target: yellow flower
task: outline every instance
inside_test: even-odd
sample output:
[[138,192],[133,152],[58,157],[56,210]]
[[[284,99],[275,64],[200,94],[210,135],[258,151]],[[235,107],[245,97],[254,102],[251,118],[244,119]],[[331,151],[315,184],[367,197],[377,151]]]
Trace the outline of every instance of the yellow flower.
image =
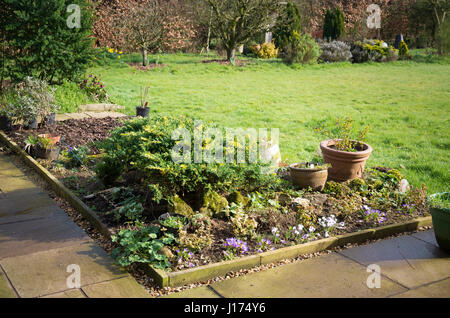
[[122,56],[118,56],[118,59],[122,58],[120,57]]
[[116,48],[115,53],[117,53],[117,49]]
[[111,47],[108,51],[111,53],[115,52],[114,51]]
[[122,50],[121,52],[120,50],[119,54],[123,54]]

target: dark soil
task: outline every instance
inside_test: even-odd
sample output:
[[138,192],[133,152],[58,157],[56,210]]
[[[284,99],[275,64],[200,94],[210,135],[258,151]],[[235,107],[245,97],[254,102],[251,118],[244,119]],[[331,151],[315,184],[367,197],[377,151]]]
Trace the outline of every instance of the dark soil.
[[162,68],[166,66],[166,64],[158,63],[159,64],[154,63],[150,63],[146,66],[143,66],[142,63],[126,63],[137,70],[143,71],[147,71],[156,68]]
[[[211,59],[213,60],[203,60],[202,63],[217,63],[223,65],[231,65],[231,63],[227,60]],[[244,66],[250,63],[249,62],[248,60],[242,60],[236,59],[235,62],[235,66]]]
[[93,118],[77,120],[71,119],[58,122],[53,126],[39,127],[41,128],[27,130],[19,129],[16,125],[12,131],[7,132],[8,136],[20,146],[25,147],[25,140],[29,135],[50,134],[54,136],[61,136],[62,141],[64,142],[63,146],[68,145],[72,147],[78,147],[82,145],[88,146],[93,154],[97,154],[101,151],[92,143],[108,138],[111,130],[122,125],[123,117],[122,119],[106,117],[108,118],[98,119]]

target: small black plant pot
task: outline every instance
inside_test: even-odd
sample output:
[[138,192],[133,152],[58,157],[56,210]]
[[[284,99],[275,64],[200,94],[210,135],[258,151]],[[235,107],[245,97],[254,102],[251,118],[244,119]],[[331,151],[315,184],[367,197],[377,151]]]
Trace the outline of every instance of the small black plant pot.
[[38,125],[37,119],[35,119],[31,121],[29,121],[31,122],[27,125],[23,127],[28,130],[29,129],[37,129]]
[[0,130],[7,131],[11,130],[12,126],[12,120],[6,116],[0,116]]
[[52,126],[56,124],[56,113],[51,113],[47,119],[47,125]]
[[190,222],[189,221],[185,216],[179,214],[173,213],[164,213],[158,217],[158,222],[159,222],[161,226],[165,227],[167,230],[167,232],[174,234],[176,237],[178,234],[179,229],[177,228],[165,226],[166,225],[164,225],[160,223],[170,217],[180,217],[185,219],[186,221],[186,225],[184,225],[182,229],[185,230],[188,228]]
[[37,158],[48,160],[55,161],[58,159],[60,153],[61,147],[54,147],[50,149],[46,149],[38,145],[36,146],[32,146],[30,150],[30,153],[32,157]]
[[149,113],[150,109],[149,107],[136,107],[136,116],[144,117],[145,118],[149,117]]

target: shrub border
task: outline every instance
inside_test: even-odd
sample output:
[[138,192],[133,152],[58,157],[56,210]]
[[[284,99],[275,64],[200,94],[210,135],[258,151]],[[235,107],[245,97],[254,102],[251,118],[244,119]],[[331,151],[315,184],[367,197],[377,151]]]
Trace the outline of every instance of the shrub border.
[[[176,272],[165,272],[147,264],[140,264],[140,267],[150,276],[151,276],[160,287],[174,287],[207,280],[218,276],[222,276],[232,271],[236,271],[268,264],[286,259],[295,258],[301,255],[314,253],[323,251],[327,249],[345,245],[350,243],[354,244],[361,243],[371,239],[383,238],[394,234],[416,230],[422,226],[432,226],[432,218],[429,216],[414,219],[406,222],[393,224],[332,237],[292,246],[282,248],[253,255],[201,266]],[[49,184],[55,192],[65,199],[94,226],[104,236],[109,239],[111,238],[111,232],[101,221],[97,215],[46,169],[19,147],[16,143],[12,141],[0,130],[0,141],[7,145],[10,149],[21,157],[26,164],[40,174]]]

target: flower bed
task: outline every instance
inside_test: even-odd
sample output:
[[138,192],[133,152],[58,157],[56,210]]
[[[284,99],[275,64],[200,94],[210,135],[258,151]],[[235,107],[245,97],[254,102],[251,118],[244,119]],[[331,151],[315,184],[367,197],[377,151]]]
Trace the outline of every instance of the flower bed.
[[[362,178],[343,183],[328,182],[322,192],[299,190],[292,186],[287,171],[281,167],[275,175],[261,175],[254,171],[258,166],[234,167],[199,164],[185,165],[171,175],[177,166],[163,166],[166,162],[163,156],[154,159],[160,148],[172,148],[169,139],[158,139],[158,143],[147,143],[167,134],[181,122],[189,128],[189,121],[158,117],[150,120],[133,120],[110,135],[109,129],[123,124],[119,121],[96,121],[97,125],[90,123],[70,125],[70,130],[61,123],[51,131],[30,131],[30,133],[60,133],[63,140],[71,140],[70,136],[93,134],[97,143],[86,141],[74,145],[77,149],[67,149],[58,162],[39,161],[91,208],[114,235],[112,240],[118,245],[113,254],[120,265],[127,266],[133,263],[144,263],[169,272],[177,272],[227,260],[248,260],[244,257],[310,242],[373,228],[410,221],[416,218],[429,215],[424,188],[415,188],[401,193],[399,187],[402,176],[398,170],[379,167],[367,169]],[[187,216],[188,226],[184,223],[174,232],[165,227],[156,219],[167,211]],[[11,131],[9,136],[23,146],[24,132]],[[135,164],[114,169],[115,160]],[[90,154],[81,155],[80,151],[82,145],[88,145]],[[91,156],[101,148],[105,149],[103,156]],[[210,178],[194,181],[189,178],[206,175]],[[148,158],[158,161],[159,166],[149,165]],[[158,178],[163,168],[168,170],[163,172],[166,179]],[[73,163],[74,156],[81,160],[79,165]],[[92,175],[94,170],[103,178],[98,179]],[[135,149],[147,149],[151,153],[139,152]],[[109,141],[99,144],[98,141],[110,137]],[[197,192],[187,187],[196,185]],[[179,180],[190,184],[180,186]],[[163,141],[169,142],[167,146],[162,147]],[[107,128],[99,131],[98,126]]]

